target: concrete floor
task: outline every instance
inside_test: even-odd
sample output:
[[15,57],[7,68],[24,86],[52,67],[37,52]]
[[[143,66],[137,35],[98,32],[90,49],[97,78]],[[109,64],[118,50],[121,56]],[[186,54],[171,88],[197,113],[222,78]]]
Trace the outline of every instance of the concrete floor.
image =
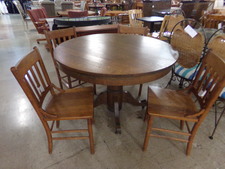
[[[55,141],[53,145],[53,153],[48,155],[47,139],[41,123],[31,105],[18,84],[10,72],[10,67],[15,65],[18,61],[31,50],[33,46],[37,46],[40,50],[51,79],[54,83],[58,84],[52,60],[44,45],[46,43],[36,44],[36,38],[40,37],[34,29],[32,23],[29,24],[29,30],[25,31],[22,21],[19,15],[0,15],[0,82],[0,169],[59,169],[64,168],[68,169],[72,168],[81,169],[126,169],[130,168],[135,169],[225,169],[225,137],[224,133],[225,125],[225,118],[223,118],[213,140],[210,140],[208,137],[212,131],[213,127],[214,110],[211,111],[199,130],[194,141],[193,149],[190,156],[185,155],[186,144],[168,140],[152,138],[149,145],[147,152],[143,152],[141,148],[143,143],[146,125],[140,117],[143,117],[144,111],[139,107],[132,106],[128,104],[124,104],[121,112],[122,134],[114,134],[114,121],[113,114],[107,111],[106,106],[100,106],[95,109],[95,124],[93,125],[95,145],[95,154],[91,155],[89,151],[89,144],[87,140]],[[179,122],[166,120],[156,120],[154,125],[159,126],[165,126],[177,128]],[[164,87],[167,82],[170,75],[161,79],[150,84]],[[139,86],[127,86],[127,90],[131,91],[135,95]],[[83,122],[76,123],[66,122],[61,125],[82,125]],[[98,92],[104,90],[105,86],[98,86]],[[142,98],[146,98],[146,92],[143,92]],[[144,91],[146,91],[148,83],[144,87]]]

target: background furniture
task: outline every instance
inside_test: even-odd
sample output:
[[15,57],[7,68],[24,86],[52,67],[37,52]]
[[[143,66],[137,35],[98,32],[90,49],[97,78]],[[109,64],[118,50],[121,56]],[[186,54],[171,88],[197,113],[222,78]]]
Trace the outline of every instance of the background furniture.
[[[11,68],[11,70],[20,85],[30,101],[41,121],[45,130],[48,140],[48,145],[49,153],[52,153],[53,140],[60,140],[83,139],[89,139],[90,145],[90,150],[91,154],[94,154],[94,145],[92,128],[93,112],[93,88],[79,88],[67,90],[63,90],[58,88],[53,84],[51,82],[39,52],[37,48],[34,48],[34,50],[24,57],[16,66]],[[64,130],[55,130],[54,127],[56,121],[56,128],[59,128],[60,122],[64,120],[87,120],[88,129]],[[82,136],[84,135],[66,137],[65,133],[77,133],[77,132],[81,133],[85,132],[88,133],[88,136]],[[56,134],[64,134],[63,136],[59,137],[60,136],[52,137]],[[46,99],[48,94],[49,94],[53,97]],[[53,123],[51,125],[47,124],[51,122]],[[49,101],[46,103],[47,99]]]
[[26,29],[28,29],[28,23],[27,22],[32,20],[30,18],[24,10],[19,1],[16,0],[12,2],[15,4],[15,5],[22,19],[24,26],[26,25]]
[[79,18],[88,16],[88,11],[68,11],[68,17],[73,18]]
[[73,9],[74,4],[73,3],[72,1],[65,1],[61,2],[61,10],[64,11],[65,11],[69,9]]
[[73,78],[68,75],[65,75],[60,69],[60,67],[55,60],[54,53],[54,49],[61,43],[76,37],[77,36],[76,33],[75,28],[66,28],[68,29],[63,29],[51,31],[45,31],[45,35],[48,43],[48,49],[49,49],[55,66],[59,82],[60,86],[60,87],[62,90],[64,85],[67,88],[73,88],[81,85],[78,82],[78,80],[74,80]]
[[[54,54],[56,59],[60,64],[64,72],[83,81],[98,84],[107,85],[107,91],[99,94],[95,101],[95,106],[106,104],[109,110],[115,112],[116,132],[121,133],[119,117],[119,111],[122,107],[122,103],[125,102],[138,106],[145,106],[145,103],[140,102],[132,97],[130,93],[123,91],[123,86],[130,85],[134,85],[155,80],[166,75],[171,69],[177,58],[177,53],[172,50],[170,45],[160,40],[144,36],[121,34],[96,34],[92,35],[79,37],[63,43],[56,48]],[[158,62],[163,60],[162,64],[158,64]],[[86,46],[88,43],[88,49]]]
[[[208,46],[207,44],[207,49],[212,50],[212,51],[223,59],[225,59],[224,53],[225,51],[224,45],[225,41],[225,37],[224,33],[220,33],[224,31],[224,27],[215,31],[209,39]],[[225,98],[225,89],[224,87],[218,98],[215,104],[214,103],[215,111],[215,126],[212,133],[209,138],[212,139],[213,139],[215,133],[219,123],[222,117],[225,112],[225,106],[224,108]],[[219,107],[222,103],[223,106],[221,110],[219,117],[218,115],[219,111]],[[218,33],[220,34],[217,34]]]
[[55,3],[51,1],[42,1],[41,4],[42,7],[45,8],[46,12],[47,12],[47,16],[50,17],[55,17],[56,16]]
[[[184,142],[187,143],[186,154],[190,155],[191,150],[193,141],[198,129],[213,105],[225,85],[225,68],[224,70],[225,62],[221,57],[216,55],[210,51],[205,57],[202,62],[201,66],[196,77],[193,82],[187,90],[174,90],[162,88],[154,87],[149,87],[148,92],[148,109],[147,107],[148,124],[145,138],[143,146],[144,152],[147,148],[150,137],[166,138],[167,139]],[[185,122],[187,128],[187,132],[182,132],[166,128],[158,127],[152,127],[153,121],[155,117],[175,120],[179,120],[181,123],[181,128],[182,130]],[[185,139],[176,137],[159,134],[153,134],[152,131],[165,132],[176,135],[185,136]],[[193,123],[192,127],[188,125],[188,121],[189,122]]]
[[155,23],[162,23],[164,19],[163,17],[159,16],[148,16],[150,17],[145,17],[139,18],[136,20],[143,21],[144,22],[144,26],[148,26],[150,30],[151,33],[155,31],[156,30],[155,27]]
[[[177,23],[172,30],[172,32],[170,38],[170,43],[174,50],[177,50],[179,53],[179,57],[172,71],[171,79],[169,80],[168,85],[170,85],[173,80],[178,80],[179,82],[179,87],[181,88],[188,84],[192,81],[195,76],[201,62],[201,60],[204,56],[205,52],[205,48],[206,40],[203,28],[200,23],[196,21],[193,19],[186,19]],[[184,30],[187,26],[195,32],[196,32],[196,36],[192,37]]]
[[90,17],[74,18],[58,18],[54,19],[54,22],[53,29],[58,29],[58,25],[67,27],[78,26],[76,27],[82,26],[86,26],[99,25],[106,24],[110,23],[111,19],[110,17],[103,17],[98,16],[94,17]]
[[149,31],[148,27],[137,27],[122,25],[120,25],[122,24],[118,25],[118,33],[125,34],[133,34],[147,36],[147,35],[149,32]]
[[139,27],[143,27],[143,23],[140,21],[136,19],[144,17],[143,16],[143,14],[142,10],[138,9],[132,9],[134,10],[130,10],[128,11],[129,19],[129,25],[132,26]]
[[[49,30],[49,28],[45,20],[43,19],[47,18],[46,12],[45,9],[41,8],[37,9],[35,9],[29,10],[27,11],[29,16],[30,16],[31,20],[33,23],[36,29],[39,34],[44,34],[44,33],[45,30]],[[37,43],[39,43],[41,41],[45,41],[46,39],[44,38],[40,38],[42,39],[37,39]]]

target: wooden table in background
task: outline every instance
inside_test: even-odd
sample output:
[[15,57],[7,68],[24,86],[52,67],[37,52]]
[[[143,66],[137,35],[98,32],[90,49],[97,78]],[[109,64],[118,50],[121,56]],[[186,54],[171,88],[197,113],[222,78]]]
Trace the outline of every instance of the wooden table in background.
[[[64,17],[68,17],[68,11],[82,11],[80,10],[70,10],[72,9],[64,11],[59,11],[56,13],[60,16]],[[95,14],[95,12],[93,11],[88,11],[88,16],[94,16]]]
[[169,73],[172,67],[175,63],[177,59],[177,54],[174,52],[169,44],[160,40],[144,36],[121,34],[96,34],[79,37],[65,42],[56,47],[54,52],[56,61],[58,61],[64,72],[78,79],[95,84],[107,85],[107,91],[99,94],[95,101],[95,106],[98,106],[102,104],[106,104],[109,110],[115,112],[116,129],[116,133],[121,133],[119,117],[119,112],[122,107],[122,103],[125,102],[138,106],[145,106],[147,102],[143,103],[138,100],[133,98],[129,92],[123,90],[123,86],[132,85],[153,81],[162,77]]

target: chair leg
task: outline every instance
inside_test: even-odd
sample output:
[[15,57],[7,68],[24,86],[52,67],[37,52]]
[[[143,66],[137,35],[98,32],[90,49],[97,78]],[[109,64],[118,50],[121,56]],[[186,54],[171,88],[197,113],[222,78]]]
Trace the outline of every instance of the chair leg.
[[215,126],[211,135],[211,136],[208,137],[211,139],[213,139],[213,137],[217,128],[220,121],[222,117],[225,112],[225,106],[221,113],[217,121],[217,107],[215,104]]
[[184,126],[184,121],[182,120],[180,120],[180,129],[183,130]]
[[94,93],[96,96],[97,93],[96,88],[96,84],[93,84]]
[[58,68],[56,66],[56,72],[58,77],[60,88],[63,89],[63,86],[61,76]]
[[45,129],[48,141],[48,149],[50,155],[52,152],[53,143],[52,142],[52,135],[48,124],[45,120],[44,122],[42,122]]
[[89,139],[90,145],[90,150],[91,154],[94,154],[95,153],[94,146],[93,132],[92,127],[92,119],[89,119],[87,120],[88,126]]
[[140,84],[139,88],[138,97],[139,99],[142,93],[142,90],[143,84]]
[[149,115],[149,118],[147,127],[146,131],[145,138],[143,146],[143,151],[146,151],[148,146],[149,141],[152,128],[153,118],[154,117]]
[[56,121],[56,128],[59,128],[60,124],[60,121]]
[[171,85],[172,80],[174,76],[174,67],[172,70],[170,79],[165,88],[166,88],[170,85]]
[[194,138],[200,125],[203,120],[202,119],[200,123],[200,121],[194,124],[194,125],[191,132],[191,136],[189,136],[188,142],[186,150],[186,155],[189,156],[191,151]]

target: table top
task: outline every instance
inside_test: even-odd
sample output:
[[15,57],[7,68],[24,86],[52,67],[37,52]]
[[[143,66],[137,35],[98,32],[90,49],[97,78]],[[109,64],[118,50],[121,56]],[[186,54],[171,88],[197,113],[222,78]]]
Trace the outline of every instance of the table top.
[[[71,10],[62,11],[58,11],[57,14],[61,16],[68,16],[68,11],[82,11],[80,10],[73,10],[69,9]],[[88,11],[88,16],[92,16],[96,14],[94,11]]]
[[178,56],[177,52],[173,50],[169,44],[160,40],[149,37],[136,35],[118,34],[95,34],[91,35],[79,37],[65,42],[56,47],[54,52],[55,58],[60,64],[64,72],[81,80],[93,83],[114,86],[129,85],[138,84],[155,80],[166,75],[170,71]]
[[54,24],[56,25],[60,25],[77,26],[88,26],[95,25],[108,24],[111,20],[111,18],[109,17],[94,16],[90,16],[88,17],[72,18],[65,17],[59,18],[55,18],[54,20]]
[[162,22],[164,18],[165,17],[155,16],[151,16],[147,17],[137,18],[137,20],[138,20],[151,23],[152,22]]

